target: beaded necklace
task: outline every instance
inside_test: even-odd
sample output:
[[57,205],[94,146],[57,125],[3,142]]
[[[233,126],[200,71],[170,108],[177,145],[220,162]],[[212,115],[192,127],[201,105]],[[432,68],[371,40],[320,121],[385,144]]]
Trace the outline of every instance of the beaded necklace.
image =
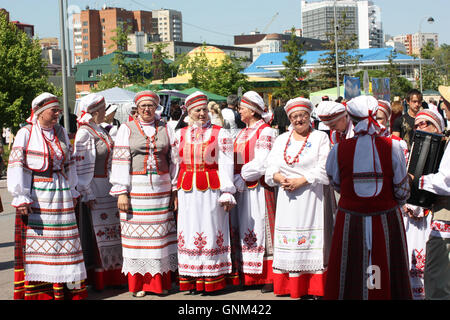
[[287,165],[292,165],[296,162],[306,145],[310,134],[311,132],[310,128],[308,131],[308,134],[300,150],[294,158],[293,161],[289,162],[287,158],[286,152],[292,136],[294,132],[294,130],[292,130],[291,134],[290,134],[285,147],[284,152],[284,159]]

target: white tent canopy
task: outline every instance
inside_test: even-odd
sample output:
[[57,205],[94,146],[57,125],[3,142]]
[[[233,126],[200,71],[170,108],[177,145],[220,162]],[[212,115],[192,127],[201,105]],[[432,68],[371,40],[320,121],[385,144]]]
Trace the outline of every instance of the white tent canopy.
[[[131,91],[117,87],[112,88],[102,91],[96,93],[101,95],[105,98],[106,106],[110,104],[114,104],[118,106],[115,116],[116,119],[123,123],[128,122],[128,114],[132,106],[134,106],[134,102],[135,93]],[[78,107],[80,99],[77,99],[75,106],[75,113],[78,117],[78,111],[79,111]]]

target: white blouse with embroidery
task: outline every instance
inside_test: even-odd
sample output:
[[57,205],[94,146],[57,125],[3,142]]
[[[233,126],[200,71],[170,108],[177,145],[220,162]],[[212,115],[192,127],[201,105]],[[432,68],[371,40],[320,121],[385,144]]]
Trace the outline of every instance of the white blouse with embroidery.
[[[112,166],[110,181],[113,186],[112,186],[110,194],[116,196],[128,193],[131,189],[131,177],[130,173],[131,157],[129,138],[131,133],[130,129],[126,124],[122,124],[119,129],[116,136],[115,145],[113,153]],[[170,157],[169,172],[172,183],[172,190],[176,190],[178,170],[178,141],[173,130],[170,126],[166,126],[168,134],[170,146]],[[154,121],[148,123],[141,121],[139,121],[144,133],[149,137],[155,136],[156,132]],[[156,171],[156,164],[154,156],[149,156],[147,164],[147,172],[151,172]],[[150,148],[151,153],[154,148]]]
[[[26,128],[21,128],[18,132],[15,138],[11,151],[8,165],[7,180],[8,191],[12,194],[13,198],[11,204],[14,208],[24,204],[30,204],[34,202],[31,197],[32,171],[25,166],[25,156],[26,150],[30,136],[30,131]],[[77,177],[74,159],[72,152],[72,147],[66,131],[62,127],[66,143],[69,149],[69,159],[65,159],[68,164],[66,174],[71,190],[72,198],[78,198],[79,194],[75,187],[77,183]],[[63,155],[56,143],[55,135],[53,129],[48,130],[42,129],[44,138],[55,152],[52,159],[53,171],[61,170]]]

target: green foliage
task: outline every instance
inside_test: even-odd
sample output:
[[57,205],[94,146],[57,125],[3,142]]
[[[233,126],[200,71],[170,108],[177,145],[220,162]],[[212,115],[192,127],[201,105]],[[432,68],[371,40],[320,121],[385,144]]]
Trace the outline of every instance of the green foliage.
[[422,50],[422,59],[431,59],[433,64],[422,64],[422,80],[423,90],[431,89],[433,90],[437,90],[439,85],[448,85],[448,76],[450,73],[450,46],[444,43],[440,48],[436,49],[432,43],[428,43]]
[[[351,55],[348,50],[355,49],[357,48],[357,34],[351,33],[347,30],[350,24],[350,22],[345,11],[344,11],[339,19],[338,17],[336,35],[338,47],[337,49],[339,72],[339,80],[341,84],[343,81],[344,75],[348,75],[352,74],[352,70],[357,68],[359,61],[359,56]],[[324,45],[327,51],[318,60],[321,66],[318,74],[315,80],[319,87],[323,89],[337,86],[336,79],[336,46],[335,35],[334,31],[326,34],[329,41]]]
[[146,48],[150,48],[152,53],[152,60],[150,64],[150,69],[154,80],[162,80],[163,85],[167,79],[171,76],[173,70],[170,65],[169,65],[164,61],[171,58],[169,54],[165,50],[168,45],[167,43],[154,43],[156,44],[149,43]]
[[128,36],[131,32],[131,26],[121,23],[114,31],[116,32],[116,36],[111,38],[115,44],[111,46],[117,48],[111,61],[114,70],[110,73],[103,74],[94,91],[99,91],[114,87],[123,87],[129,84],[142,84],[150,77],[151,71],[151,62],[143,59],[139,59],[127,60],[125,51],[129,43]]
[[308,73],[301,70],[305,66],[306,62],[303,58],[305,52],[302,44],[298,44],[296,40],[295,30],[294,26],[291,31],[291,37],[287,44],[283,47],[288,53],[285,61],[283,61],[284,69],[279,72],[282,78],[280,82],[281,86],[274,91],[273,96],[276,98],[280,98],[285,101],[300,96],[309,97],[308,88],[309,84],[307,79]]
[[198,53],[189,57],[185,55],[179,58],[176,63],[179,67],[179,73],[191,73],[191,78],[188,83],[190,87],[195,87],[224,96],[237,93],[240,86],[244,92],[249,90],[252,88],[247,76],[241,73],[243,69],[242,64],[243,60],[235,57],[226,56],[223,61],[219,64],[210,63],[203,49]]
[[23,32],[17,29],[15,25],[9,22],[6,18],[4,14],[0,13],[0,120],[2,127],[11,127],[14,133],[20,124],[25,122],[30,113],[31,103],[35,97],[43,92],[50,92],[57,95],[61,95],[62,91],[57,89],[54,85],[48,82],[48,72],[46,68],[46,62],[41,57],[41,50],[37,39],[31,39]]

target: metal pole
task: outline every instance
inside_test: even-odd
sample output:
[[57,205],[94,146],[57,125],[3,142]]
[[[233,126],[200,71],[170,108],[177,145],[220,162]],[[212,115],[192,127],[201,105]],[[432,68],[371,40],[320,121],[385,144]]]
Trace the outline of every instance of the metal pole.
[[[72,60],[70,46],[70,39],[69,28],[65,27],[66,43],[67,70],[67,74],[69,78],[72,74]],[[68,13],[68,0],[65,0],[65,14],[67,23],[70,23]]]
[[64,121],[64,126],[67,131],[69,130],[69,111],[67,91],[67,69],[66,65],[65,36],[65,20],[64,7],[63,0],[59,0],[60,18],[60,28],[61,46],[62,80],[63,91]]
[[338,57],[338,50],[337,29],[336,10],[336,0],[334,2],[334,24],[335,42],[335,50],[336,68],[336,74],[337,92],[337,99],[340,95],[340,85],[339,76]]

